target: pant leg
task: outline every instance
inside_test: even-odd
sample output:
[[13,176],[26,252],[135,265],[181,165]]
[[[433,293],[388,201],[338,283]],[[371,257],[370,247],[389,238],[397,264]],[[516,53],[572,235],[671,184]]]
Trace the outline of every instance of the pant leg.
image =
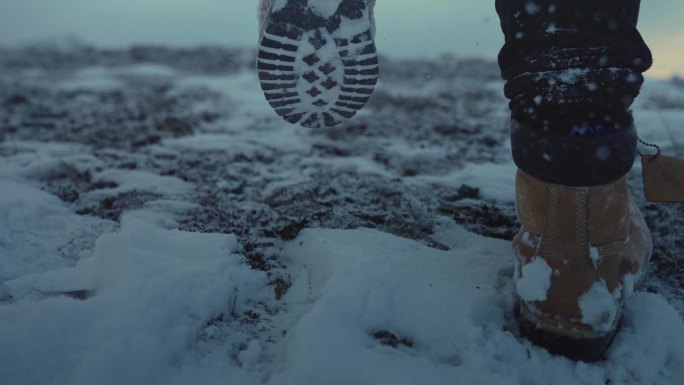
[[622,176],[630,169],[633,162],[637,138],[629,108],[644,82],[642,74],[652,63],[651,53],[636,28],[640,0],[496,0],[496,8],[505,37],[505,43],[499,54],[499,63],[502,76],[506,81],[504,92],[509,99],[513,122],[512,137],[513,157],[518,166],[529,174],[546,182],[580,186],[608,183]]

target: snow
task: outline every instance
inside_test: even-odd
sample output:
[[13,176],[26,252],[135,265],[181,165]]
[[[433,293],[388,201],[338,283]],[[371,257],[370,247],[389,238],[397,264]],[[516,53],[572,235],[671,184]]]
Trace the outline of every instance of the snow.
[[527,301],[543,301],[547,299],[547,294],[551,284],[551,279],[553,272],[552,268],[548,265],[544,259],[540,257],[535,257],[531,262],[526,264],[521,267],[521,275],[516,284],[516,291],[522,300]]
[[102,230],[107,228],[108,224],[91,218],[78,216],[62,205],[59,198],[28,185],[0,178],[0,288],[3,281],[34,273],[40,273],[71,265],[80,258],[81,250],[77,250],[79,245]]
[[[231,117],[232,122],[240,127],[258,127],[260,122],[264,116],[271,112],[270,106],[264,102],[265,98],[260,88],[257,74],[253,72],[245,72],[229,76],[220,76],[196,75],[179,77],[177,84],[182,88],[190,88],[199,87],[223,94],[228,94],[231,96],[231,102],[236,103],[238,107]],[[239,98],[232,98],[235,94],[239,95]],[[285,128],[287,123],[281,124]]]
[[40,179],[48,179],[56,175],[75,170],[80,171],[85,168],[96,166],[100,163],[98,159],[87,153],[88,147],[79,145],[66,143],[52,143],[48,144],[38,142],[18,140],[0,142],[0,150],[9,153],[3,159],[3,166],[0,170],[0,177],[11,179],[16,179],[20,176],[27,176]]
[[[387,383],[410,384],[428,377],[432,383],[441,383],[458,374],[468,384],[470,378],[495,379],[499,375],[463,369],[458,361],[494,360],[484,354],[462,354],[484,336],[485,329],[494,330],[505,325],[503,314],[497,310],[497,272],[511,263],[505,256],[508,245],[503,242],[484,243],[462,231],[440,240],[461,245],[456,251],[446,252],[428,248],[415,242],[371,230],[342,231],[321,229],[306,231],[286,248],[286,253],[308,272],[306,286],[310,288],[302,303],[313,302],[289,338],[285,366],[295,369],[274,375],[273,383],[291,384],[302,383]],[[395,349],[379,344],[371,335],[380,330],[386,330],[411,340],[414,346]]]
[[[288,0],[272,0],[270,1],[274,2],[273,9],[274,12],[278,11],[285,7],[287,4]],[[269,0],[260,0],[263,2],[269,2]]]
[[306,144],[299,142],[288,133],[284,127],[280,130],[272,130],[266,131],[258,135],[239,133],[229,135],[221,134],[199,134],[194,136],[174,139],[168,139],[164,140],[164,145],[168,147],[182,150],[203,151],[220,151],[225,153],[230,156],[263,154],[272,152],[274,149],[285,150],[297,153],[306,151],[311,147]]
[[513,163],[505,164],[481,163],[469,163],[445,176],[436,176],[430,175],[418,176],[410,179],[424,183],[432,183],[455,187],[459,186],[463,183],[474,186],[478,186],[482,195],[488,198],[503,202],[513,202],[515,195],[515,175],[517,168]]
[[[234,236],[218,234],[193,234],[157,228],[143,222],[124,219],[121,230],[98,238],[92,257],[86,258],[70,269],[64,269],[52,274],[53,291],[71,291],[70,280],[79,276],[85,285],[79,288],[95,293],[92,297],[82,301],[61,296],[40,299],[23,299],[0,306],[0,338],[5,346],[21,346],[21,349],[2,349],[0,360],[7,365],[0,366],[0,378],[17,379],[22,383],[119,384],[157,383],[183,354],[207,318],[221,310],[227,294],[259,280],[234,252],[237,243]],[[13,280],[7,284],[12,289]]]
[[240,352],[237,357],[240,362],[245,365],[255,365],[260,357],[262,351],[260,344],[258,340],[251,340],[249,344],[245,350]]
[[[661,285],[638,289],[627,299],[620,330],[604,361],[588,364],[552,355],[519,336],[514,315],[516,294],[529,301],[545,299],[552,271],[540,257],[521,267],[522,280],[513,283],[515,256],[508,241],[477,235],[442,213],[425,209],[465,184],[480,190],[475,205],[486,199],[498,208],[513,208],[515,166],[508,161],[508,146],[500,141],[489,147],[476,143],[485,127],[497,140],[507,135],[504,100],[484,92],[469,100],[464,93],[501,88],[501,82],[467,78],[462,73],[443,77],[438,67],[427,81],[424,75],[400,81],[404,64],[390,65],[376,100],[348,126],[323,132],[289,127],[272,114],[259,91],[255,73],[240,70],[225,74],[192,74],[155,65],[125,68],[87,67],[53,84],[58,89],[69,82],[97,96],[112,91],[97,79],[163,79],[178,97],[188,91],[217,96],[209,107],[228,111],[212,122],[192,121],[192,131],[179,137],[163,136],[158,142],[135,148],[109,143],[103,148],[92,144],[61,143],[37,128],[29,142],[8,131],[0,144],[0,344],[0,374],[0,384],[167,384],[444,384],[677,385],[684,374],[684,326],[679,301],[659,275],[651,281]],[[676,103],[682,91],[663,82],[646,88],[636,116],[642,137],[674,150],[669,131],[680,133],[684,116]],[[404,234],[389,226],[382,231],[340,221],[324,229],[308,213],[328,203],[332,212],[347,210],[340,200],[358,201],[366,213],[381,207],[381,220],[410,206],[425,216],[401,218]],[[617,314],[610,292],[599,283],[581,298],[583,320],[601,329]],[[219,231],[203,222],[187,232],[188,211],[216,209],[221,231],[234,222],[245,222],[244,232]],[[97,207],[104,200],[146,192],[149,199],[116,215],[106,216]],[[288,240],[257,232],[260,226],[272,231],[274,221],[295,221],[299,209],[307,220],[302,231]],[[18,92],[45,82],[54,72],[23,70],[15,79]],[[269,272],[249,266],[249,241],[275,263]],[[422,103],[423,99],[450,90],[447,106]],[[72,202],[59,193],[80,183],[79,198]],[[290,285],[280,300],[273,297],[277,278]],[[126,119],[113,127],[118,135],[131,135]],[[627,275],[622,283],[629,295],[639,277]],[[267,211],[278,198],[287,201],[282,211]],[[432,130],[438,123],[455,128],[443,135]],[[340,189],[339,202],[324,194],[326,189]],[[414,230],[425,221],[429,239]],[[401,172],[406,165],[416,167],[415,175]],[[50,107],[52,100],[26,94]],[[78,132],[63,139],[82,143]],[[359,188],[374,182],[388,189]],[[369,124],[376,114],[389,121]],[[386,205],[368,207],[371,197]],[[54,127],[66,133],[72,122]],[[465,198],[458,210],[470,208]],[[527,233],[524,242],[537,242]],[[57,98],[60,107],[71,102]]]
[[323,17],[327,18],[333,15],[337,10],[342,1],[343,0],[308,0],[308,5],[314,12]]
[[126,86],[126,81],[139,81],[143,79],[146,81],[162,81],[176,76],[177,72],[167,66],[148,64],[138,64],[116,69],[98,66],[94,66],[83,68],[66,77],[57,80],[59,88],[66,91],[93,90],[106,91],[111,91],[118,90]]
[[66,91],[74,91],[86,89],[92,90],[94,89],[103,91],[108,90],[114,90],[122,88],[124,86],[120,80],[107,76],[110,74],[104,74],[101,68],[96,69],[85,69],[77,73],[71,78],[62,79],[59,83],[60,88]]
[[374,35],[375,29],[374,21],[371,16],[372,14],[370,10],[367,9],[363,11],[363,17],[355,19],[350,19],[344,16],[341,17],[341,21],[340,28],[333,32],[333,37],[355,36],[370,30]]
[[[611,353],[611,359],[623,361],[621,365],[612,365],[609,372],[614,383],[635,384],[641,382],[655,384],[679,384],[684,375],[684,362],[678,352],[684,341],[684,335],[675,324],[679,317],[663,298],[651,293],[638,292],[626,304],[627,315],[623,320],[621,331],[616,337]],[[633,345],[639,345],[640,349],[630,349],[627,343],[628,339]],[[645,363],[650,361],[654,364],[649,365]],[[673,364],[668,364],[668,359]]]
[[[609,377],[616,383],[635,384],[647,377],[655,383],[671,383],[684,361],[684,325],[676,311],[658,295],[639,292],[627,306],[624,331],[620,333],[606,362],[588,365],[553,356],[517,338],[511,326],[512,288],[506,275],[511,263],[509,243],[480,237],[452,227],[436,235],[453,249],[446,251],[436,250],[410,240],[368,229],[349,230],[309,229],[285,246],[284,253],[293,263],[294,285],[286,299],[291,310],[278,321],[292,326],[284,340],[269,347],[252,338],[237,355],[238,366],[222,355],[203,353],[193,342],[206,320],[225,306],[225,300],[236,293],[240,304],[263,285],[263,276],[247,267],[236,252],[236,238],[229,235],[191,233],[169,230],[126,216],[119,231],[100,236],[91,255],[73,267],[54,270],[32,284],[44,290],[48,280],[51,292],[65,292],[79,288],[95,294],[83,301],[63,296],[39,298],[17,296],[13,301],[0,306],[0,340],[5,344],[22,348],[1,351],[0,378],[20,380],[14,383],[127,384],[182,383],[191,377],[198,383],[262,383],[257,368],[265,369],[267,384],[336,383],[445,383],[457,378],[459,383],[599,384]],[[372,336],[381,329],[411,340],[412,346],[386,347]],[[277,355],[270,365],[259,360],[268,353]],[[21,285],[14,280],[7,286],[18,293]]]
[[125,170],[106,170],[94,175],[95,182],[113,182],[118,186],[99,190],[95,194],[103,194],[110,195],[133,191],[145,191],[157,193],[164,193],[170,195],[181,195],[189,192],[192,187],[190,184],[175,177],[163,176],[143,171]]
[[523,232],[521,238],[521,242],[525,245],[529,247],[536,247],[537,241],[534,236],[533,236],[528,232]]
[[635,290],[637,281],[634,274],[626,274],[623,278],[622,284],[625,291],[625,298],[627,298],[631,297]]
[[601,280],[594,283],[591,288],[578,299],[578,303],[581,311],[582,319],[582,323],[592,326],[593,330],[600,332],[605,332],[611,330],[618,314],[618,310],[616,306],[616,299],[608,290],[604,281]]
[[[389,178],[396,177],[396,175],[387,171],[376,163],[363,157],[349,157],[334,160],[322,158],[312,157],[303,163],[304,166],[320,166],[324,166],[331,170],[346,172],[352,172],[359,175],[375,175],[384,176]],[[312,167],[312,171],[316,169]]]
[[525,9],[528,14],[535,14],[540,11],[540,8],[535,2],[529,1],[525,3]]
[[[268,369],[268,384],[333,383],[445,383],[457,377],[461,383],[510,383],[512,378],[524,383],[598,383],[605,378],[625,379],[622,383],[637,383],[633,373],[668,382],[684,361],[684,325],[676,312],[658,295],[638,293],[626,314],[627,330],[621,333],[607,362],[590,366],[553,356],[518,339],[511,328],[512,287],[506,275],[512,260],[507,242],[476,236],[452,225],[437,234],[438,239],[452,248],[446,252],[409,240],[373,230],[307,230],[285,246],[284,255],[293,262],[294,286],[286,297],[291,309],[282,322],[294,324],[287,337],[276,347],[268,347],[279,356]],[[228,235],[190,233],[164,229],[143,221],[133,213],[123,218],[120,231],[100,235],[91,256],[81,259],[75,266],[56,269],[5,282],[15,299],[0,307],[0,341],[11,346],[21,346],[21,350],[2,350],[0,377],[20,379],[21,383],[122,383],[137,384],[174,383],[203,367],[220,372],[228,366],[243,383],[259,383],[257,374],[233,365],[220,356],[200,366],[194,349],[187,350],[207,318],[220,311],[233,292],[243,301],[263,284],[263,277],[247,267],[236,252],[236,237]],[[253,339],[236,357],[245,368],[258,367],[265,347]],[[413,347],[394,348],[380,344],[372,335],[382,329],[412,340]],[[62,296],[35,298],[30,291],[69,292],[77,289],[95,293],[82,301]],[[582,305],[585,312],[601,304],[600,287],[588,294]],[[523,277],[533,268],[544,271],[542,259],[523,267]],[[29,201],[49,200],[47,196],[23,193],[18,195]],[[645,338],[663,327],[670,331],[669,337]],[[630,359],[627,367],[622,360],[637,354],[642,360]],[[600,313],[583,313],[594,320]],[[199,378],[206,379],[219,373],[204,374]],[[41,214],[24,211],[27,217]],[[662,316],[648,316],[657,310]]]
[[590,246],[589,249],[589,257],[590,257],[595,268],[598,268],[599,264],[601,263],[602,257],[598,248],[594,246]]

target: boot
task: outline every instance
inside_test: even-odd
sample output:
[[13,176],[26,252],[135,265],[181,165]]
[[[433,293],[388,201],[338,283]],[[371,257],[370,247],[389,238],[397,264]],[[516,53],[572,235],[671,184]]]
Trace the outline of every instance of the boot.
[[379,74],[378,61],[374,40],[374,30],[373,7],[376,0],[262,0],[259,10],[260,16],[260,34],[257,67],[262,89],[268,101],[277,114],[290,123],[315,128],[336,125],[354,116],[367,102],[377,82]]
[[516,177],[516,210],[522,226],[512,243],[517,256],[516,288],[519,299],[519,322],[522,335],[553,354],[560,354],[576,360],[593,361],[600,359],[611,344],[621,320],[623,305],[643,277],[646,263],[651,256],[652,243],[649,231],[640,212],[631,199],[625,177],[607,184],[588,187],[574,187],[542,182],[519,170]]

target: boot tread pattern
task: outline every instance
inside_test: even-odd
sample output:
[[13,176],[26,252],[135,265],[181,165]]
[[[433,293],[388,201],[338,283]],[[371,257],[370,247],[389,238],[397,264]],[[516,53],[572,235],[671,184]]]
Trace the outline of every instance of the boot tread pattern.
[[[314,128],[333,126],[353,117],[368,101],[377,83],[379,72],[377,53],[372,37],[368,6],[365,0],[343,0],[336,13],[327,18],[316,15],[305,0],[290,0],[286,6],[270,14],[260,41],[257,59],[257,68],[261,86],[267,100],[276,113],[288,122]],[[368,29],[350,36],[340,36],[346,32],[344,25],[346,20],[354,20],[356,25],[361,17],[368,21]]]

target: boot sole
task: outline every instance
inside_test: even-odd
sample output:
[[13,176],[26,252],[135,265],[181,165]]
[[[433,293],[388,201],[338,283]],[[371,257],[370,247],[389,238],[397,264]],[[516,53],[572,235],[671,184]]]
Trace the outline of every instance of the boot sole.
[[[378,80],[379,65],[371,27],[370,11],[366,0],[342,0],[336,12],[328,17],[320,16],[306,0],[289,0],[286,6],[276,10],[272,8],[266,22],[259,44],[257,68],[262,89],[269,103],[279,116],[291,123],[313,128],[326,127],[336,125],[354,116],[368,101]],[[324,0],[317,0],[324,5]]]
[[[525,305],[519,300],[515,310],[521,336],[527,339],[534,344],[545,349],[550,353],[556,355],[561,355],[576,361],[593,362],[603,360],[617,333],[621,322],[621,313],[617,318],[615,325],[610,332],[603,334],[596,334],[586,337],[575,337],[558,333],[544,328],[542,326],[545,322],[534,318],[529,312],[525,310]],[[547,324],[553,323],[553,321],[548,321]]]

